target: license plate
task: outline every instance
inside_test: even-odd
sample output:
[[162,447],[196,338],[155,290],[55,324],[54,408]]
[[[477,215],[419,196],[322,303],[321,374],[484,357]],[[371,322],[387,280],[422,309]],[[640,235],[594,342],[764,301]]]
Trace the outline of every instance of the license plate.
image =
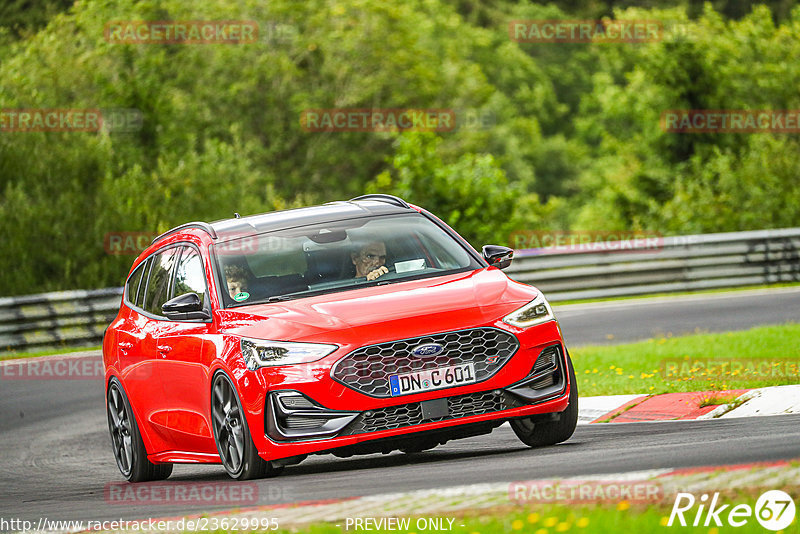
[[473,383],[476,381],[473,363],[457,365],[389,376],[391,395],[393,396],[435,390]]

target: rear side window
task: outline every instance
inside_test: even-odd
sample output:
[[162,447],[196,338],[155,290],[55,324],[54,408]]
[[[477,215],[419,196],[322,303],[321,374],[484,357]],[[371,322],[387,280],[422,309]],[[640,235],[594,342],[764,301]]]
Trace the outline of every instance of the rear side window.
[[136,306],[143,309],[145,293],[150,270],[152,263],[152,256],[144,262],[142,270],[142,277],[135,299],[135,301],[132,295],[130,301]]
[[153,258],[147,285],[143,309],[149,313],[156,315],[162,315],[161,306],[169,299],[170,285],[178,253],[181,248],[173,247],[156,254]]
[[136,304],[136,299],[142,278],[143,273],[147,264],[146,260],[141,263],[129,278],[125,289],[127,301],[132,304]]
[[190,247],[184,247],[183,252],[177,266],[173,291],[171,294],[173,298],[188,293],[196,293],[205,307],[206,281],[205,272],[201,258],[197,251]]

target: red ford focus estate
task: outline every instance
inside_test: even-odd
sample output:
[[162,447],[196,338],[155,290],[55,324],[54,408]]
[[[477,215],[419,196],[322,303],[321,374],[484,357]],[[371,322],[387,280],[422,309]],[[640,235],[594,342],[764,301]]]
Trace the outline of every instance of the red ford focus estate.
[[511,264],[512,249],[487,244],[480,254],[447,225],[427,211],[389,195],[367,195],[348,201],[208,223],[188,223],[162,234],[136,259],[126,282],[120,312],[108,328],[103,342],[108,420],[116,460],[121,473],[131,482],[168,478],[174,463],[221,463],[233,479],[248,479],[271,475],[317,452],[342,456],[394,451],[419,452],[454,439],[486,434],[507,420],[524,444],[541,447],[568,440],[576,427],[578,394],[573,368],[558,324],[547,301],[536,288],[512,281],[500,270]]

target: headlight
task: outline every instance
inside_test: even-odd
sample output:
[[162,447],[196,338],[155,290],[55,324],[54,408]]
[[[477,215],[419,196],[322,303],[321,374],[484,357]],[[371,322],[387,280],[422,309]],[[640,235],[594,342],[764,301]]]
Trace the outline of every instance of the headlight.
[[504,317],[502,321],[508,324],[522,328],[525,328],[556,319],[555,318],[549,304],[542,294],[539,294],[534,300]]
[[253,370],[261,367],[278,366],[314,362],[333,352],[338,348],[336,345],[277,341],[242,338],[240,342],[242,355],[248,369]]

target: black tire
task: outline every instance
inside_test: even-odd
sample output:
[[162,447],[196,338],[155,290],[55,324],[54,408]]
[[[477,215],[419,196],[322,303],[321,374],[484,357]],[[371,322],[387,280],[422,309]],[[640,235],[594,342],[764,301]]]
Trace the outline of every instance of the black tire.
[[282,467],[276,467],[260,457],[254,444],[235,388],[229,377],[224,372],[219,372],[215,375],[212,385],[212,395],[211,404],[212,424],[216,446],[223,466],[230,477],[236,480],[248,480],[277,475],[282,471]]
[[148,460],[146,450],[128,399],[120,382],[116,377],[112,377],[109,383],[107,395],[107,415],[113,450],[118,467],[123,476],[130,482],[139,482],[163,480],[169,477],[174,466],[170,463],[154,464]]
[[526,418],[511,420],[510,424],[515,433],[522,442],[531,447],[540,447],[553,445],[568,440],[573,434],[577,425],[578,413],[578,388],[573,366],[569,354],[567,354],[567,361],[569,372],[570,387],[569,402],[567,407],[560,415],[560,420],[536,423],[530,418]]

